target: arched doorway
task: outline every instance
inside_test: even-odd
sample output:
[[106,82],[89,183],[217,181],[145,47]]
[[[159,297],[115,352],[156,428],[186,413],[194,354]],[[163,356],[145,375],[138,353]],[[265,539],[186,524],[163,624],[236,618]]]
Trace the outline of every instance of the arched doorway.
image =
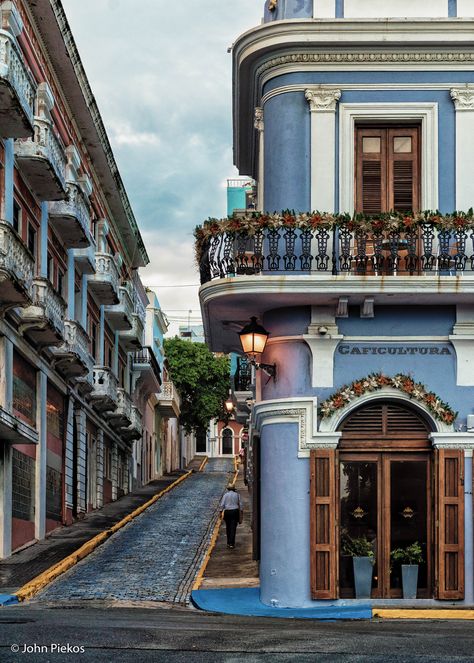
[[225,428],[222,432],[222,454],[225,455],[233,454],[233,431],[229,428]]
[[339,516],[339,592],[341,597],[352,597],[354,584],[352,558],[348,552],[354,543],[367,541],[371,544],[375,558],[372,587],[372,598],[397,598],[402,597],[401,566],[391,561],[391,552],[418,542],[422,548],[423,560],[419,567],[418,598],[431,597],[433,592],[433,519],[432,480],[432,453],[430,439],[431,425],[424,416],[405,403],[385,401],[373,401],[352,411],[340,425],[342,435],[339,446],[338,470]]

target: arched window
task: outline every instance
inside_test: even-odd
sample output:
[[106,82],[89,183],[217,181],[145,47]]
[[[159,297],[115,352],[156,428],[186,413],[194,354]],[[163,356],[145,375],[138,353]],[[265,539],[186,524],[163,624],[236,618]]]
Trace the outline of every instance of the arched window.
[[233,454],[233,431],[229,428],[225,428],[222,432],[222,454],[224,455]]

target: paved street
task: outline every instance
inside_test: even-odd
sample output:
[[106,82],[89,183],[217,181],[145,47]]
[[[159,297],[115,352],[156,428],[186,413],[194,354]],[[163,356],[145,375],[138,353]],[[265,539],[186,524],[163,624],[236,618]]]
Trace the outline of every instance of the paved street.
[[[374,663],[465,663],[473,661],[474,635],[473,623],[436,621],[346,622],[323,622],[211,615],[187,609],[95,608],[83,603],[81,609],[49,609],[36,605],[3,608],[0,614],[0,659],[2,663],[72,663],[162,663],[236,663],[242,661],[253,663]],[[51,650],[51,644],[67,646],[84,647],[84,653],[60,653]],[[48,651],[21,654],[25,644],[31,647],[48,647]],[[12,653],[11,645],[20,646],[20,653]]]
[[195,473],[164,496],[131,523],[126,526],[88,557],[48,587],[35,599],[40,602],[77,600],[110,599],[126,601],[161,601],[184,603],[188,600],[190,589],[206,548],[218,511],[218,504],[233,466],[232,461],[220,460],[215,463],[209,461],[207,473]]

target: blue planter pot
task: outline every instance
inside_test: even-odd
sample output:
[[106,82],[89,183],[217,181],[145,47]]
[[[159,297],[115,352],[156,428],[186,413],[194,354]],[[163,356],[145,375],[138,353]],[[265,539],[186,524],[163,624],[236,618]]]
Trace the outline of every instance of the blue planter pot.
[[416,599],[417,592],[418,574],[418,565],[408,565],[402,564],[401,568],[402,570],[402,576],[403,598],[406,599]]
[[370,598],[371,594],[373,566],[371,557],[353,557],[353,562],[355,586],[355,592],[356,598]]

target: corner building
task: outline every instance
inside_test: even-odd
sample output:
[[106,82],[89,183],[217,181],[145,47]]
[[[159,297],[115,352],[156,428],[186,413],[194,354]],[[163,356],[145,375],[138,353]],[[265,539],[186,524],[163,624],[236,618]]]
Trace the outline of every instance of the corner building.
[[127,493],[131,482],[133,442],[142,437],[142,413],[131,390],[142,372],[149,370],[149,360],[133,361],[142,348],[147,298],[137,270],[149,260],[60,1],[0,1],[0,289],[0,558],[46,536],[51,531]]
[[470,1],[282,0],[265,4],[263,24],[238,37],[234,45],[234,156],[239,171],[256,179],[259,217],[246,214],[204,226],[197,234],[202,283],[200,294],[206,336],[212,351],[241,352],[236,332],[254,315],[271,334],[261,361],[276,365],[276,381],[257,371],[257,402],[253,408],[249,462],[256,515],[254,525],[255,551],[260,560],[261,601],[283,607],[309,606],[318,600],[354,598],[354,578],[346,540],[367,539],[375,555],[371,599],[391,601],[402,596],[400,567],[390,565],[391,551],[419,542],[422,553],[416,598],[473,604],[472,450],[474,446],[474,228],[471,209],[474,202],[474,51],[472,47],[474,3]]

